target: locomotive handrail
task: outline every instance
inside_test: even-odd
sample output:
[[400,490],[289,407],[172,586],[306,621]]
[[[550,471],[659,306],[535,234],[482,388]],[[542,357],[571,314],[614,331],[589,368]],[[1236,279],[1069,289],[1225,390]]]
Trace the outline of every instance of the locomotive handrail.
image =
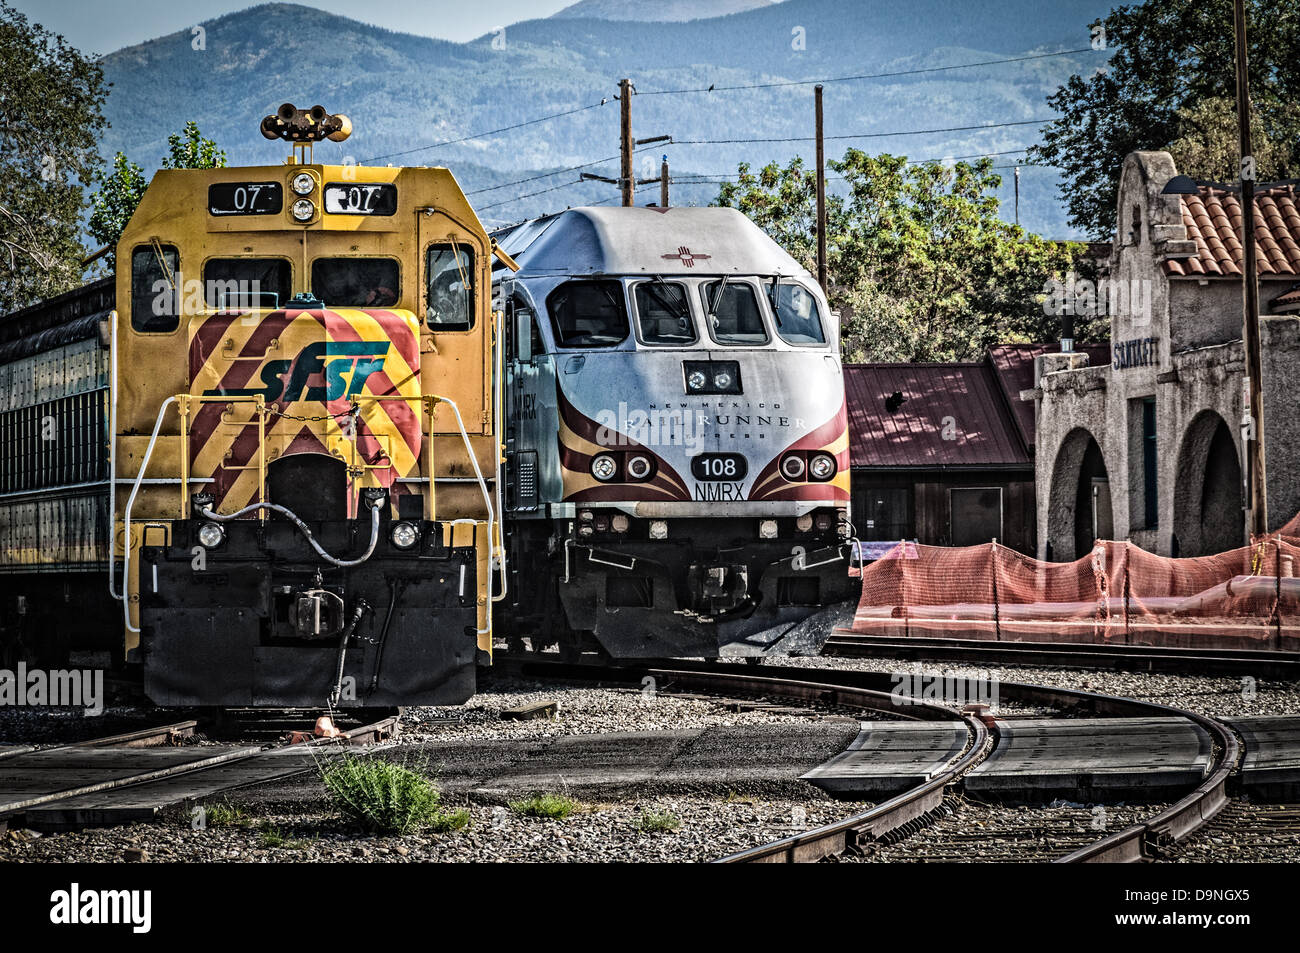
[[[125,631],[132,633],[140,633],[140,628],[132,625],[130,615],[130,600],[129,596],[131,552],[131,513],[158,439],[164,415],[170,405],[177,402],[177,397],[187,395],[175,395],[165,399],[159,409],[153,429],[124,510],[124,547],[121,603],[123,608]],[[187,484],[182,483],[183,490]],[[183,452],[182,459],[186,456]]]
[[[189,477],[190,461],[189,447],[190,429],[190,404],[195,403],[223,402],[228,403],[253,403],[258,420],[258,501],[266,501],[266,470],[265,447],[267,409],[264,394],[246,396],[202,395],[183,394],[175,397],[180,415],[182,447],[180,451],[181,499],[181,519],[188,519],[190,515]],[[229,467],[226,469],[249,469],[246,467]],[[263,521],[266,516],[259,514]]]
[[[496,514],[491,497],[468,435],[457,403],[450,398],[439,395],[428,395],[432,406],[442,403],[449,404],[453,411],[472,467],[483,497],[488,515],[489,573],[490,579],[495,549],[502,577],[506,575],[506,559],[504,545],[497,542],[498,536],[496,529]],[[492,632],[492,607],[493,601],[489,587],[488,596],[486,600],[486,628],[476,630],[476,634],[482,635]],[[494,434],[494,454],[497,453]]]

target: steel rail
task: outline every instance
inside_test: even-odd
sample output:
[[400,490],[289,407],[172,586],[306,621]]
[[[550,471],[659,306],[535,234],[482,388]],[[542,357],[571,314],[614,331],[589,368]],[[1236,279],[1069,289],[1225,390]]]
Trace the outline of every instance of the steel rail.
[[[19,800],[0,803],[0,820],[20,814],[34,807],[43,806],[85,795],[128,788],[141,784],[186,774],[202,774],[206,769],[252,759],[272,750],[279,750],[292,746],[283,742],[259,747],[246,746],[224,751],[211,757],[67,789],[40,794]],[[50,747],[39,751],[52,751],[119,746],[136,747],[168,743],[174,739],[191,733],[197,722],[187,721],[133,732]],[[401,711],[397,710],[372,723],[345,731],[338,736],[318,738],[300,745],[304,747],[320,747],[335,744],[359,745],[386,740],[395,734]],[[229,788],[245,786],[237,778],[231,781]],[[16,755],[38,750],[30,748]]]
[[986,665],[999,664],[1078,666],[1126,671],[1174,673],[1205,675],[1249,675],[1265,679],[1300,679],[1300,653],[1271,650],[1166,648],[1135,645],[1113,645],[1103,646],[1069,643],[1018,642],[920,637],[892,638],[835,631],[824,645],[823,654],[835,657],[856,658],[879,657],[914,660],[968,661]]
[[[1209,822],[1227,803],[1226,783],[1242,752],[1234,732],[1217,720],[1168,705],[1089,691],[999,680],[999,697],[1021,703],[1084,711],[1098,715],[1180,717],[1200,725],[1214,739],[1216,751],[1207,776],[1197,788],[1155,816],[1058,858],[1055,862],[1133,862],[1153,859],[1165,846],[1179,842]],[[719,663],[680,663],[674,668],[588,666],[533,662],[520,665],[521,672],[567,677],[582,677],[627,682],[647,673],[671,678],[674,684],[719,685],[737,689],[783,695],[789,685],[790,697],[836,704],[853,704],[854,689],[878,696],[897,687],[897,675],[883,672],[765,666],[761,674],[721,672]],[[939,805],[944,787],[936,779],[865,812],[807,832],[721,858],[722,862],[789,862],[819,860],[855,845],[860,837],[876,838]],[[948,768],[943,775],[955,780],[984,758],[979,744],[971,744],[962,760]],[[930,717],[959,718],[957,711],[929,704]],[[889,712],[902,715],[891,693]],[[920,803],[931,805],[916,811]]]

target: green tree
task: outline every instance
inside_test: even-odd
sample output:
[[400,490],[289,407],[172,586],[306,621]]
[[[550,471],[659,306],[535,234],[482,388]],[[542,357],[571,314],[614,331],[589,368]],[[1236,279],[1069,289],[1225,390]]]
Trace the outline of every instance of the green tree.
[[80,216],[85,204],[84,190],[94,181],[101,163],[95,145],[106,124],[101,112],[107,90],[100,65],[0,0],[0,311],[8,311],[67,289],[78,282],[85,250],[80,241]]
[[[841,312],[841,348],[847,360],[945,361],[977,358],[991,344],[1051,339],[1058,334],[1058,319],[1043,314],[1043,287],[1048,279],[1065,277],[1082,248],[1048,241],[1001,220],[995,191],[1002,182],[989,159],[947,166],[936,163],[909,164],[905,157],[868,154],[851,148],[842,159],[828,164],[845,184],[827,199],[828,293],[832,307]],[[814,255],[815,179],[798,158],[782,169],[774,163],[755,173],[742,164],[737,181],[723,184],[715,204],[740,208],[811,270]]]
[[[1234,38],[1231,0],[1149,0],[1141,5],[1115,7],[1103,21],[1110,62],[1086,77],[1075,74],[1047,100],[1061,117],[1043,128],[1043,143],[1030,150],[1030,161],[1059,167],[1063,174],[1062,192],[1071,224],[1096,238],[1109,239],[1114,233],[1119,170],[1129,151],[1173,149],[1181,171],[1194,177],[1236,179]],[[1264,150],[1258,173],[1261,179],[1289,178],[1300,172],[1300,118],[1293,107],[1300,89],[1300,20],[1293,2],[1246,0],[1253,121]],[[1231,176],[1224,175],[1223,159],[1231,155]],[[1207,148],[1192,148],[1197,141],[1212,144]]]
[[[93,199],[93,210],[88,222],[88,230],[97,243],[110,249],[105,258],[110,268],[114,262],[116,246],[148,185],[141,167],[120,152],[115,155],[112,170],[103,180]],[[207,169],[225,167],[227,163],[225,152],[219,149],[215,141],[203,137],[196,123],[190,120],[179,134],[168,136],[169,152],[162,159],[162,169]]]

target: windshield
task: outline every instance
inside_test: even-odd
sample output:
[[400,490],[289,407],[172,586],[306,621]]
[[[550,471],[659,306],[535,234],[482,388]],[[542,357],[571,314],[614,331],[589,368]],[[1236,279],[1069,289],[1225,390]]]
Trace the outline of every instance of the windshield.
[[711,281],[702,286],[705,308],[711,319],[711,334],[716,343],[727,345],[761,345],[767,343],[769,338],[753,287],[749,284],[736,281]]
[[328,307],[390,307],[399,301],[399,266],[396,260],[384,258],[320,258],[313,261],[311,272],[311,292]]
[[619,344],[628,337],[629,327],[622,286],[619,281],[607,280],[571,281],[559,286],[547,297],[547,304],[557,344],[565,348],[605,347]]
[[212,308],[261,308],[276,309],[291,296],[290,267],[288,261],[281,259],[245,258],[241,259],[210,259],[205,263],[203,271],[206,303]]
[[787,343],[800,345],[825,343],[825,335],[816,299],[812,293],[800,284],[782,281],[777,287],[773,304],[778,335]]
[[697,342],[698,336],[692,320],[685,286],[679,283],[657,280],[636,284],[634,293],[639,327],[643,343],[653,346],[688,346]]
[[435,244],[429,247],[427,254],[427,304],[426,319],[430,329],[447,331],[466,331],[473,327],[474,317],[472,279],[474,272],[473,249],[464,245]]

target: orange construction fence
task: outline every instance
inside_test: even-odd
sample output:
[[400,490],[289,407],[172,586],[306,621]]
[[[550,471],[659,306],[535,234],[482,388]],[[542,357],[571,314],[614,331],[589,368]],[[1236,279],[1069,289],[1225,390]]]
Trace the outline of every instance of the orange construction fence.
[[1071,563],[1042,562],[995,543],[963,548],[933,547],[902,541],[861,570],[862,592],[852,629],[855,633],[886,636],[931,636],[1016,641],[1128,644],[1185,648],[1300,649],[1300,517],[1251,546],[1205,557],[1175,558],[1156,556],[1128,542],[1097,541],[1091,553]]

